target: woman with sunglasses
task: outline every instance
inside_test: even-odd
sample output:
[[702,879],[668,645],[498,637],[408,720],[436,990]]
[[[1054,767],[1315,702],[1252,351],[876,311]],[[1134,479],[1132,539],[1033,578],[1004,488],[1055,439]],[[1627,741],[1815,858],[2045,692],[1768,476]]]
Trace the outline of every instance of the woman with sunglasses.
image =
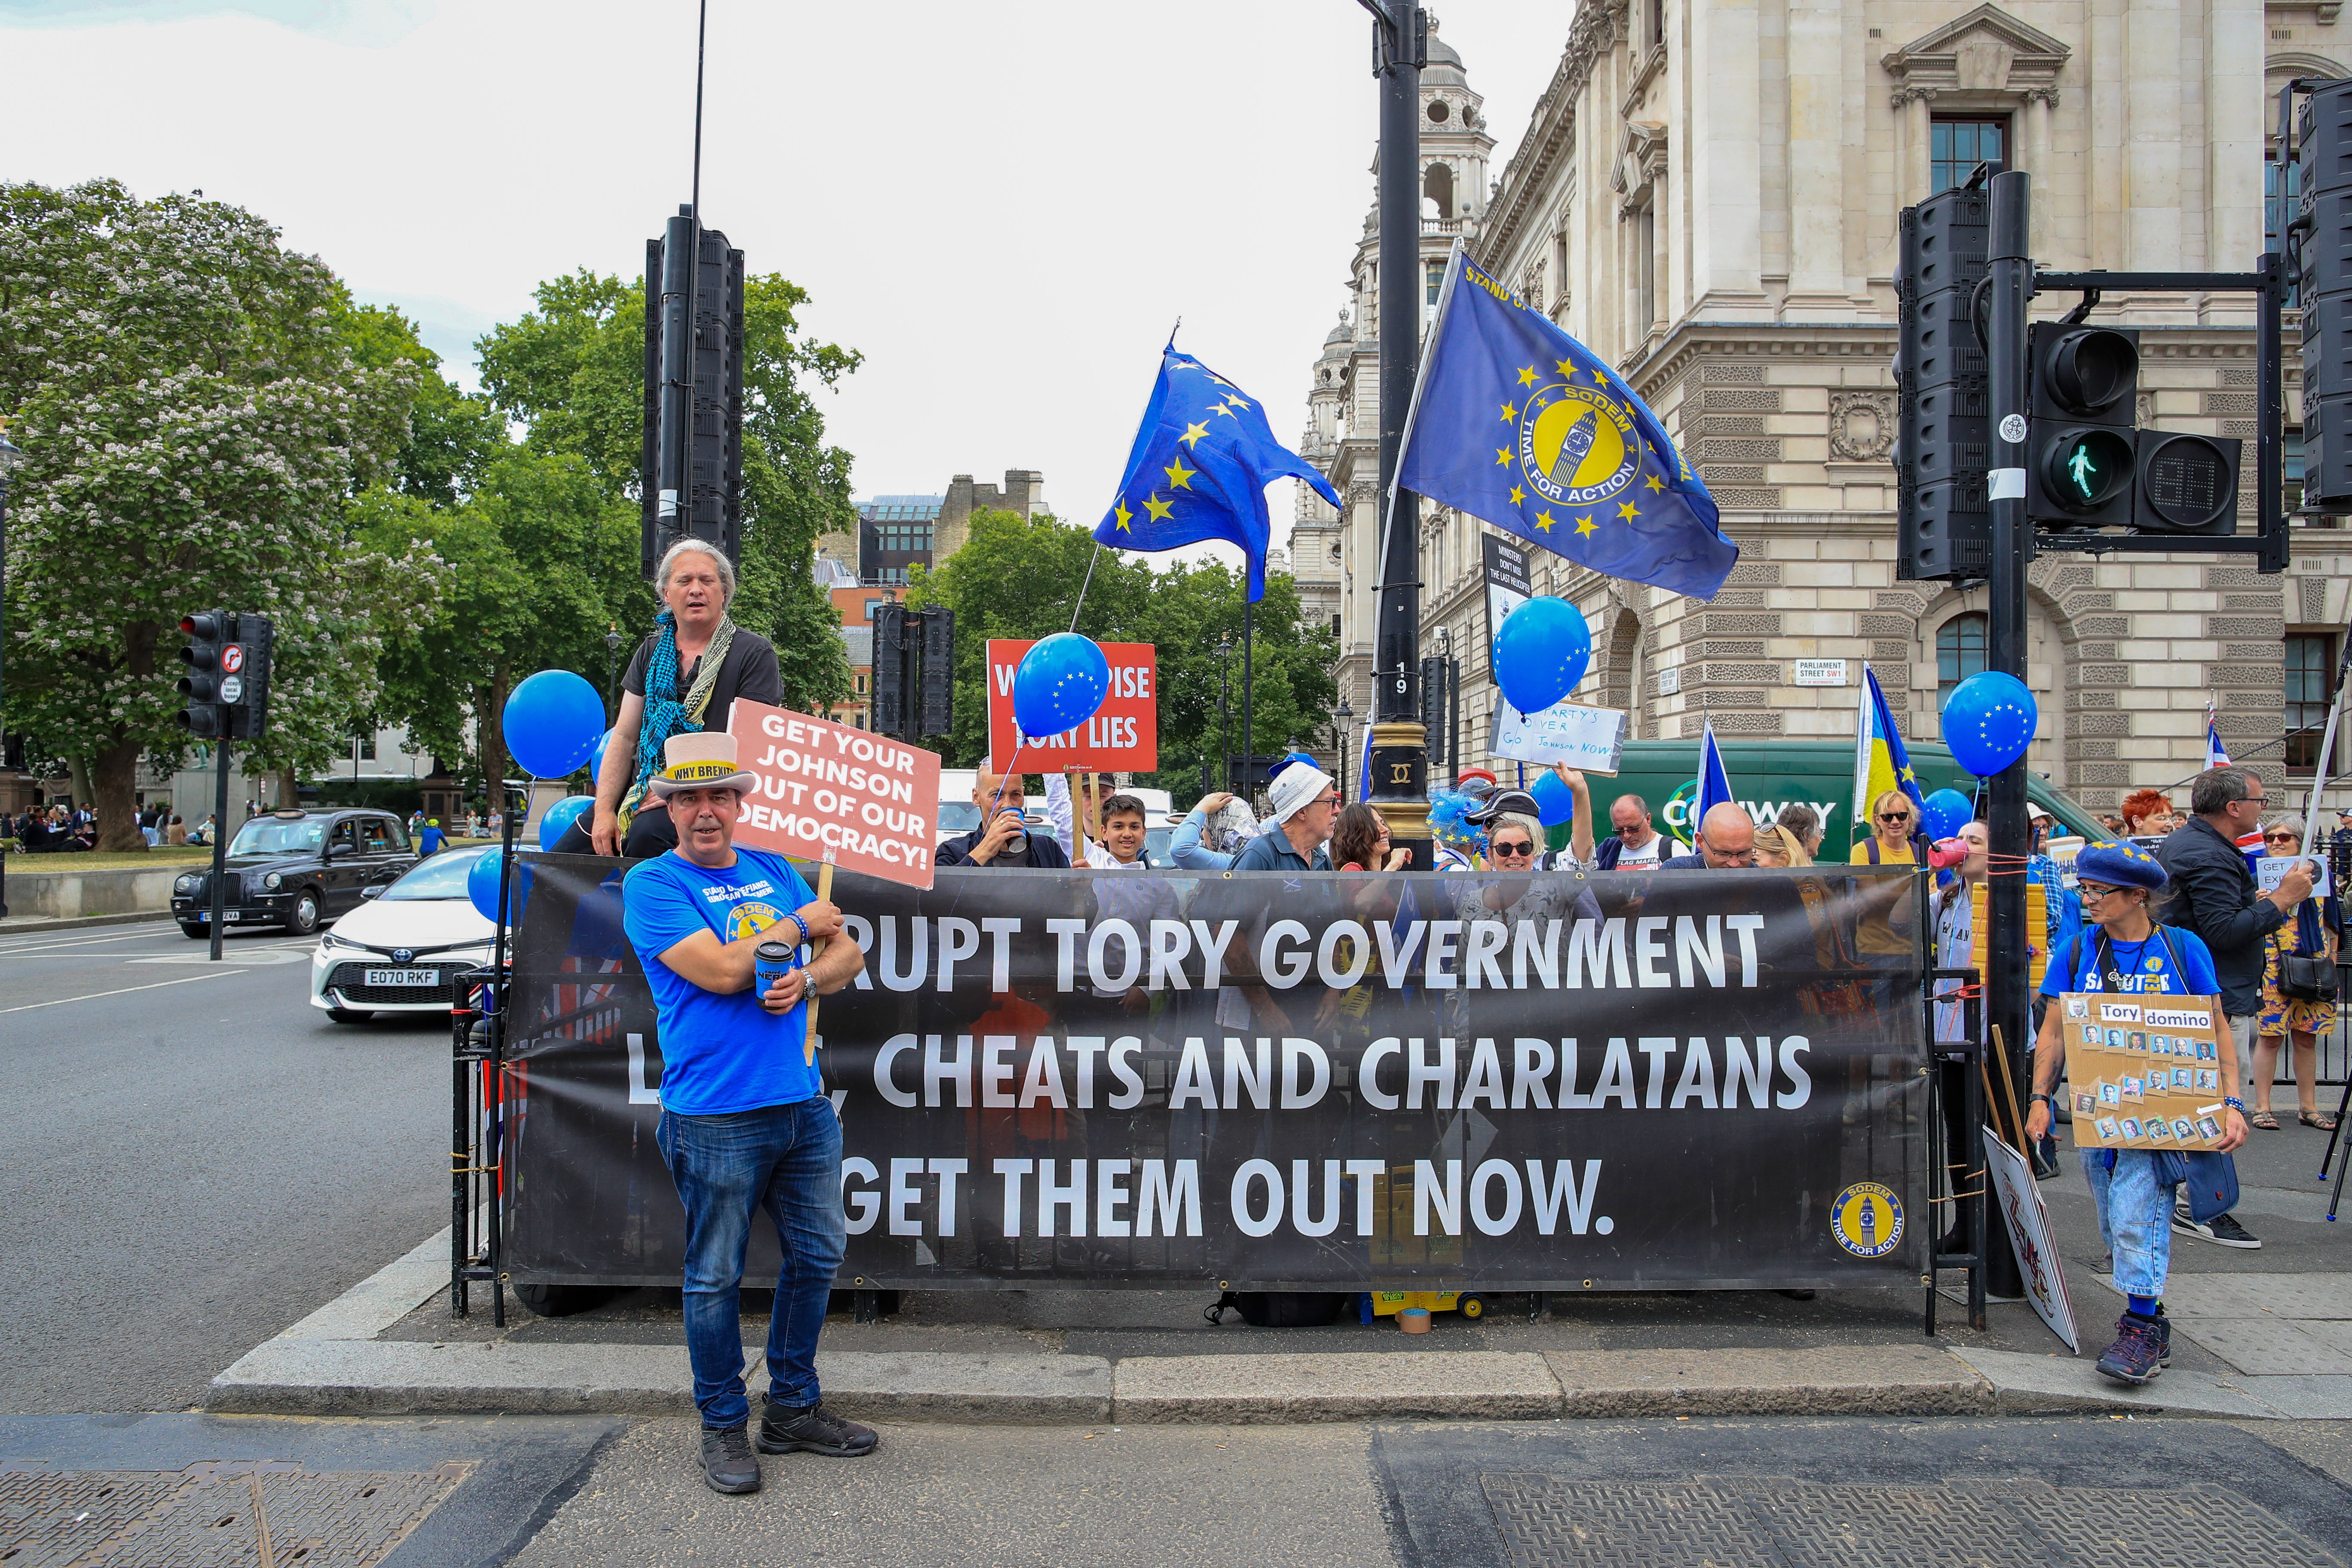
[[[2336,954],[2332,921],[2324,920],[2316,900],[2307,899],[2297,906],[2294,916],[2264,936],[2265,962],[2253,1052],[2255,1108],[2249,1120],[2254,1129],[2278,1131],[2281,1126],[2270,1105],[2281,1046],[2292,1040],[2301,1125],[2332,1133],[2336,1119],[2318,1110],[2315,1104],[2315,1056],[2317,1037],[2333,1027],[2335,1006],[2332,1003],[2285,997],[2280,986],[2284,957],[2322,952],[2331,966]],[[2303,818],[2290,815],[2273,818],[2263,829],[2265,857],[2293,856],[2300,853],[2305,826]]]
[[[2104,992],[2211,998],[2218,1010],[2220,987],[2209,947],[2191,931],[2155,924],[2151,902],[2170,879],[2151,852],[2130,844],[2099,843],[2086,847],[2077,858],[2078,886],[2087,928],[2052,956],[2041,991],[2046,1000],[2071,993]],[[2113,1284],[2128,1298],[2115,1342],[2101,1355],[2096,1370],[2119,1382],[2142,1384],[2158,1375],[2168,1352],[2169,1328],[2159,1301],[2168,1276],[2176,1199],[2173,1186],[2158,1184],[2155,1150],[2084,1148],[2080,1152],[2113,1262]],[[2035,1047],[2032,1102],[2024,1131],[2032,1141],[2048,1135],[2065,1056],[2063,1009],[2053,1005],[2046,1012]],[[2214,1148],[2228,1153],[2249,1136],[2242,1100],[2224,1095],[2224,1135]],[[2219,1081],[2225,1087],[2237,1083],[2232,1032],[2219,1029]]]
[[[1863,890],[1863,913],[1856,931],[1857,955],[1869,967],[1890,971],[1907,970],[1914,963],[1916,912],[1912,886],[1908,879],[1872,879]],[[1902,789],[1884,791],[1872,805],[1872,837],[1853,847],[1849,864],[1910,866],[1918,863],[1913,837],[1918,825],[1916,802]],[[1875,983],[1881,1009],[1891,1009],[1895,1004],[1891,980]]]

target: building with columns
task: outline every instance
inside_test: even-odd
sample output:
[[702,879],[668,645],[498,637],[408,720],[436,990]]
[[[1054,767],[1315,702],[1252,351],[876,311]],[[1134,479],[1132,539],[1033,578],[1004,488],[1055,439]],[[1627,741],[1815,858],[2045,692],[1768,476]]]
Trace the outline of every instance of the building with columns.
[[[1934,738],[1942,694],[1985,662],[1982,586],[1896,580],[1893,272],[1899,211],[1994,159],[2033,176],[2033,253],[2051,268],[2245,271],[2266,243],[2265,151],[2279,85],[2293,76],[2344,74],[2352,53],[2334,5],[2304,0],[1582,0],[1548,88],[1491,187],[1481,188],[1489,137],[1459,56],[1433,39],[1422,159],[1454,205],[1423,209],[1424,263],[1440,263],[1458,233],[1480,264],[1622,371],[1707,483],[1743,555],[1726,589],[1708,603],[1592,574],[1538,550],[1536,584],[1580,605],[1594,631],[1595,657],[1579,700],[1627,710],[1635,737],[1694,735],[1708,716],[1720,734],[1850,739],[1861,668],[1873,668],[1912,738]],[[2208,702],[2233,754],[2261,768],[2277,795],[2309,779],[2347,613],[2352,540],[2328,519],[2295,518],[2291,571],[2263,577],[2242,556],[2049,556],[2032,567],[2030,680],[2042,702],[2031,766],[2098,809],[2136,787],[2173,785],[2200,767]],[[1370,217],[1355,259],[1353,309],[1314,364],[1307,447],[1347,499],[1344,517],[1303,493],[1293,535],[1302,589],[1341,625],[1343,696],[1367,713],[1377,559],[1377,234]],[[2141,422],[2246,439],[2245,526],[2253,514],[2254,342],[2248,295],[2107,295],[2092,319],[2141,330]],[[1483,647],[1478,520],[1425,503],[1422,519],[1423,650],[1460,659],[1465,754],[1482,752],[1495,696]],[[1795,685],[1797,659],[1845,659],[1847,688]],[[2288,314],[2289,419],[2299,406],[2296,317]],[[2300,433],[2290,429],[2288,506],[2299,500]],[[2054,317],[2078,297],[2050,296],[2034,310]]]

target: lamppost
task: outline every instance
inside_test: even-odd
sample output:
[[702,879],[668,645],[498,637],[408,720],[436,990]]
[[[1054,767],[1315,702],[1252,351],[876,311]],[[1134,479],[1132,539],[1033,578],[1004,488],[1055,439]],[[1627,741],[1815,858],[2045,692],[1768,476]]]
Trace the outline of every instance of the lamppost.
[[[10,475],[26,455],[7,438],[5,421],[0,421],[0,660],[5,658],[5,568],[6,542],[5,521]],[[5,883],[5,856],[0,856],[0,919],[8,915]],[[0,770],[5,767],[5,725],[0,725]]]
[[1220,701],[1221,758],[1220,788],[1229,792],[1232,788],[1232,774],[1228,703],[1230,686],[1230,659],[1233,648],[1230,634],[1222,634],[1218,648],[1222,668]]
[[606,694],[608,706],[617,706],[614,692],[614,673],[617,650],[622,641],[615,624],[608,622],[608,630],[603,640],[607,651],[607,673]]
[[1334,713],[1339,728],[1338,780],[1339,794],[1343,804],[1348,799],[1347,771],[1353,710],[1343,696]]

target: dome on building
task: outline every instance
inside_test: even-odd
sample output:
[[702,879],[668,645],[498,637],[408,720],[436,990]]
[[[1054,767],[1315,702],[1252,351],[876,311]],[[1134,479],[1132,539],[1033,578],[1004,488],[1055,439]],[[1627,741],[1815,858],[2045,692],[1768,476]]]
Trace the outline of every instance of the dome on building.
[[1338,322],[1324,341],[1327,353],[1339,345],[1353,344],[1354,331],[1347,309],[1343,308],[1339,310]]
[[1427,63],[1421,74],[1421,84],[1425,88],[1432,86],[1467,87],[1462,57],[1439,37],[1439,20],[1433,13],[1427,16],[1428,38]]

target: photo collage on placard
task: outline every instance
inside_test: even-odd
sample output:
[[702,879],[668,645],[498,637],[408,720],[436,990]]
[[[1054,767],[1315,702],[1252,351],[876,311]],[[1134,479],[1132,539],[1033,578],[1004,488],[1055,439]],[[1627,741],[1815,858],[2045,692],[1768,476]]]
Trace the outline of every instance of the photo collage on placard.
[[2129,997],[2090,992],[2060,998],[2073,1123],[2078,1146],[2202,1150],[2222,1138],[2222,1106],[2218,1028],[2226,1025],[2211,998]]

